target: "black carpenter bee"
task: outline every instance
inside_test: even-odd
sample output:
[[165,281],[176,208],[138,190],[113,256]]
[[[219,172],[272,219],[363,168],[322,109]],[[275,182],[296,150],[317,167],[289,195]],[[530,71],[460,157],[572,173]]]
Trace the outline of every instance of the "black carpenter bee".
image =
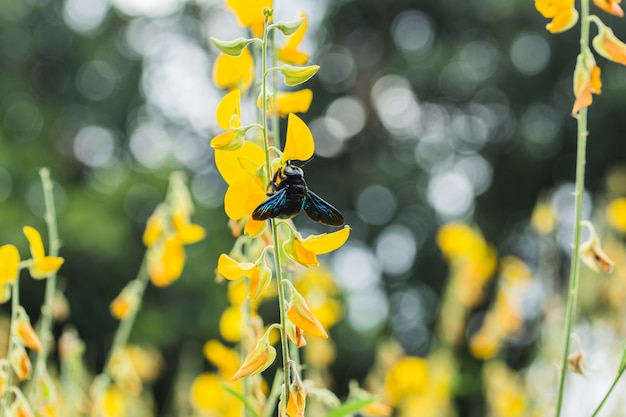
[[345,220],[339,211],[308,188],[304,179],[303,170],[287,161],[287,166],[278,168],[268,186],[268,194],[269,198],[264,201],[253,211],[252,216],[253,220],[265,220],[271,218],[291,218],[297,215],[302,208],[312,220],[333,226],[341,226]]

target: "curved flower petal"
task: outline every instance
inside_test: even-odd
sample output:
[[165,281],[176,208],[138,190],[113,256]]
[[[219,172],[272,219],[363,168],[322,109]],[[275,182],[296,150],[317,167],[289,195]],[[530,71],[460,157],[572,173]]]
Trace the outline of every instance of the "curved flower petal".
[[312,134],[307,126],[299,117],[292,113],[290,113],[288,117],[288,124],[286,137],[286,141],[283,154],[281,161],[283,163],[290,160],[296,160],[305,161],[311,158],[314,152],[314,143]]
[[306,249],[316,254],[324,254],[335,250],[342,246],[347,240],[351,230],[349,226],[344,226],[343,229],[330,233],[318,235],[311,235],[301,241],[302,246]]
[[217,105],[216,114],[216,119],[220,127],[225,130],[235,129],[239,128],[241,124],[240,119],[240,98],[241,94],[239,89],[234,89],[223,97]]
[[601,9],[606,12],[615,16],[622,17],[625,15],[622,9],[619,5],[621,2],[621,0],[594,0],[594,4]]
[[235,260],[229,256],[225,254],[221,254],[218,260],[218,264],[217,269],[218,274],[229,280],[237,280],[244,276],[250,278],[254,272],[256,268],[254,263],[248,262],[244,262],[240,263]]
[[288,319],[294,323],[296,327],[303,329],[306,333],[327,338],[328,335],[323,326],[308,306],[304,298],[293,287],[292,292],[291,304],[287,312]]
[[215,162],[218,170],[227,184],[231,184],[239,180],[245,175],[252,176],[256,176],[256,170],[262,166],[265,161],[265,153],[261,147],[252,142],[244,141],[243,146],[235,151],[229,151],[216,149],[215,154]]
[[276,357],[276,350],[269,342],[268,334],[267,333],[259,339],[255,347],[248,355],[239,369],[231,379],[231,381],[234,381],[248,375],[256,375],[269,367],[274,361]]
[[283,245],[283,249],[288,256],[293,260],[304,266],[318,266],[319,262],[315,253],[304,248],[300,240],[294,238],[285,242]]
[[17,249],[14,245],[8,244],[0,247],[0,284],[3,284],[14,281],[17,277],[19,272],[20,255]]
[[[304,89],[299,91],[278,93],[277,96],[276,101],[278,109],[278,113],[280,117],[284,117],[291,113],[304,113],[308,111],[313,97],[313,93],[311,89]],[[274,112],[270,112],[271,115]]]
[[264,16],[264,8],[272,8],[272,0],[227,0],[226,5],[236,14],[238,21],[242,26],[250,28],[252,32],[255,36],[260,36],[263,34]]
[[593,46],[596,51],[605,58],[623,65],[626,65],[626,44],[625,44],[615,36],[614,32],[609,27],[598,21],[599,33],[593,38]]
[[45,252],[44,247],[40,233],[34,228],[29,226],[23,227],[23,232],[29,242],[31,255],[33,259],[37,259],[45,257]]
[[309,55],[306,53],[299,50],[298,48],[302,41],[307,30],[308,23],[306,14],[301,13],[299,17],[303,20],[299,27],[287,40],[283,47],[278,49],[278,58],[283,62],[295,65],[304,65],[308,61]]
[[235,88],[247,90],[251,85],[254,77],[254,63],[251,54],[246,47],[239,56],[233,56],[222,53],[216,58],[213,69],[213,80],[215,85],[221,88]]
[[561,10],[555,15],[550,23],[546,27],[547,30],[552,33],[560,33],[565,31],[569,29],[575,25],[578,21],[579,15],[578,11],[573,7],[567,8]]
[[564,9],[573,7],[575,0],[535,0],[535,7],[544,17],[549,18],[553,18],[559,11]]
[[250,176],[244,175],[240,180],[235,182],[229,186],[226,192],[224,200],[224,208],[227,215],[230,219],[237,220],[242,218],[251,214],[258,205],[267,198],[266,194],[256,181],[253,180]]

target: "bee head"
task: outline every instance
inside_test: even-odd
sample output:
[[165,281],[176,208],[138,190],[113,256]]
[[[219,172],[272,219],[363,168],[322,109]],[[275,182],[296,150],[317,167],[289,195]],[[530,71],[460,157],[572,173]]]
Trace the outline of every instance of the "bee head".
[[288,176],[302,176],[304,175],[303,170],[299,167],[292,164],[291,161],[287,161],[287,164],[283,169],[284,174]]

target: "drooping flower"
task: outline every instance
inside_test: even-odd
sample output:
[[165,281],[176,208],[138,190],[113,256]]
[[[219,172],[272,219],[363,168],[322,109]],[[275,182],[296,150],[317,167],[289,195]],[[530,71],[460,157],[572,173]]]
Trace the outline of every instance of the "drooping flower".
[[621,17],[625,16],[623,10],[620,6],[621,0],[594,0],[594,4],[601,9],[606,12],[615,16]]
[[20,344],[16,344],[12,346],[9,356],[9,360],[14,371],[17,376],[19,381],[23,381],[29,377],[30,377],[32,369],[32,365],[28,355],[24,347]]
[[308,25],[306,13],[301,13],[299,17],[303,20],[298,29],[292,34],[288,38],[284,45],[278,49],[278,59],[283,62],[295,65],[304,65],[308,61],[309,55],[306,53],[298,49],[305,35]]
[[292,293],[290,305],[287,313],[287,317],[296,327],[300,328],[305,332],[317,336],[327,338],[328,334],[320,322],[308,306],[304,298],[295,288],[292,288]]
[[223,53],[219,54],[215,61],[213,69],[213,82],[217,87],[227,89],[236,89],[247,90],[251,86],[254,79],[254,62],[251,53],[245,47],[240,55],[234,56]]
[[257,343],[255,347],[247,356],[240,367],[230,380],[235,381],[245,376],[258,374],[268,368],[274,361],[276,357],[276,349],[270,344],[269,337],[270,329],[257,341]]
[[591,237],[580,245],[580,255],[582,262],[595,272],[609,274],[613,271],[615,265],[614,261],[605,253],[601,246],[600,240],[590,222],[586,221],[582,222],[582,224],[588,227],[591,232]]
[[579,54],[576,67],[574,73],[574,80],[573,89],[576,98],[572,110],[572,114],[576,114],[583,108],[590,106],[592,103],[592,94],[600,94],[602,86],[600,76],[600,69],[596,64],[592,54],[589,52],[585,54]]
[[286,412],[289,417],[304,417],[304,413],[306,404],[306,391],[304,386],[298,374],[296,372],[296,379],[292,383],[289,388],[289,396],[286,407]]
[[25,310],[21,306],[19,308],[15,325],[15,335],[20,344],[30,349],[40,352],[42,348],[40,340],[35,331],[31,325],[30,320]]
[[50,256],[46,256],[41,236],[37,230],[29,226],[24,226],[23,231],[30,244],[30,250],[33,263],[29,266],[29,270],[32,277],[36,279],[40,279],[45,278],[59,269],[64,262],[64,258]]
[[316,255],[323,254],[334,251],[343,245],[348,239],[350,232],[350,227],[347,226],[337,231],[329,233],[325,233],[318,235],[311,235],[304,239],[299,233],[294,232],[291,239],[287,240],[283,245],[286,254],[293,260],[304,266],[315,266],[320,265]]
[[594,38],[592,42],[594,49],[602,56],[607,59],[626,66],[626,44],[617,38],[612,30],[598,19],[594,20],[598,27],[598,33]]

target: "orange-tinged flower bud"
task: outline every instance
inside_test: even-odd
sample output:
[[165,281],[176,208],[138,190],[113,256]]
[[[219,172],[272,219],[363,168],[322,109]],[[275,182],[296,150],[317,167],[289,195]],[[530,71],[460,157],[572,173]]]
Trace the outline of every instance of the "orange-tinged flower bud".
[[594,4],[598,7],[604,11],[608,13],[619,17],[623,17],[624,13],[622,9],[619,5],[621,2],[621,0],[594,0]]
[[287,401],[286,412],[289,417],[304,417],[304,413],[306,404],[306,390],[298,375],[291,385],[290,384],[288,403]]
[[29,377],[32,370],[32,366],[30,360],[26,351],[22,345],[16,344],[11,349],[9,357],[10,362],[13,369],[18,378],[19,381],[23,381]]
[[255,268],[254,268],[250,278],[250,287],[248,297],[255,300],[263,294],[268,288],[271,282],[272,272],[270,268],[264,265],[261,265]]
[[0,246],[0,284],[8,283],[13,281],[17,278],[19,271],[20,256],[17,248],[13,245],[8,244],[6,245]]
[[255,347],[248,355],[238,370],[231,379],[231,381],[235,381],[245,376],[258,374],[266,369],[274,362],[276,355],[276,351],[269,341],[269,329],[258,341]]
[[304,331],[310,334],[327,338],[328,335],[324,328],[308,306],[305,300],[294,287],[292,290],[290,306],[287,312],[287,318],[294,323],[295,327],[300,327]]
[[577,114],[580,109],[587,107],[592,104],[592,93],[597,94],[601,94],[601,89],[600,68],[596,65],[592,54],[589,52],[585,54],[579,54],[576,67],[574,74],[574,81],[573,90],[576,98],[572,110],[572,114]]
[[626,66],[626,44],[617,38],[612,30],[601,22],[599,19],[595,19],[599,32],[594,38],[592,42],[594,49],[602,56],[607,59],[621,64]]
[[304,336],[304,331],[300,328],[295,325],[292,321],[288,320],[286,323],[287,335],[288,339],[293,343],[299,348],[304,347],[307,343]]
[[164,226],[164,221],[162,216],[159,212],[158,208],[149,218],[146,225],[142,238],[143,243],[146,247],[150,247],[154,245],[163,234]]
[[29,268],[30,273],[32,278],[37,279],[45,278],[58,270],[64,262],[64,259],[59,257],[46,256],[41,236],[37,230],[29,226],[24,226],[23,231],[30,244],[30,249],[33,263]]
[[139,293],[141,286],[140,282],[136,280],[132,280],[127,284],[116,298],[110,303],[109,309],[113,317],[121,320],[128,316],[135,311],[139,303]]
[[24,309],[20,306],[17,315],[15,330],[15,335],[20,344],[24,346],[34,350],[40,352],[42,348],[40,341],[36,333],[32,327],[28,316]]

